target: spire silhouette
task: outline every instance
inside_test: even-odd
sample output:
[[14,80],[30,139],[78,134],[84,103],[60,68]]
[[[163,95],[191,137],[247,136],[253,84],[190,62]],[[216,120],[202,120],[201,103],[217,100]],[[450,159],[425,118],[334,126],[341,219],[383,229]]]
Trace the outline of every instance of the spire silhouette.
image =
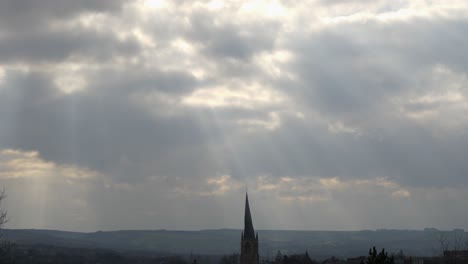
[[245,206],[244,225],[244,229],[242,233],[241,241],[241,245],[240,264],[259,264],[258,243],[258,233],[256,236],[253,226],[248,197],[248,193],[246,191]]
[[250,210],[247,191],[246,193],[245,210],[244,227],[244,231],[243,233],[244,239],[255,239],[255,232],[253,226]]

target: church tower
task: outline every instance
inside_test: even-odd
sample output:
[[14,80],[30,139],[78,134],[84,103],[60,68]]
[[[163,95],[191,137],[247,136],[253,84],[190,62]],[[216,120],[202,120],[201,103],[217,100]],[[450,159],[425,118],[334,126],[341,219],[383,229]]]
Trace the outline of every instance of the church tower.
[[244,223],[244,230],[241,236],[241,245],[240,264],[259,264],[258,243],[258,233],[256,234],[254,230],[250,211],[248,197],[246,192],[245,208]]

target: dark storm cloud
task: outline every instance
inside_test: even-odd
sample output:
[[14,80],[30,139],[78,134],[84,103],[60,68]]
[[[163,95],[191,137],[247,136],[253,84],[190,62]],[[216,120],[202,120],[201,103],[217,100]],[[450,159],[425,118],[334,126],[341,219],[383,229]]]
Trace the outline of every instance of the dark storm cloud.
[[[317,107],[327,113],[360,113],[380,104],[389,95],[398,93],[408,85],[411,77],[411,70],[404,61],[398,61],[402,57],[389,55],[387,50],[379,49],[381,43],[367,44],[368,39],[360,39],[368,35],[345,34],[331,30],[303,37],[299,37],[300,41],[292,43],[294,49],[298,54],[298,59],[292,70],[301,76],[300,85],[293,88],[297,88],[307,103]],[[384,39],[376,41],[385,43]]]
[[24,0],[14,1],[7,0],[0,3],[0,51],[0,61],[5,64],[12,63],[60,62],[68,59],[73,56],[101,61],[109,59],[118,55],[129,55],[135,53],[140,49],[139,44],[133,37],[117,38],[113,25],[109,25],[109,30],[105,31],[92,28],[86,28],[78,23],[67,25],[76,16],[84,14],[104,13],[108,14],[118,12],[126,1],[89,1],[85,0],[73,1],[57,1],[53,0],[39,1]]
[[242,179],[248,175],[269,175],[280,178],[285,176],[298,177],[306,175],[330,178],[338,176],[344,179],[371,179],[376,177],[385,176],[405,186],[426,187],[433,186],[444,187],[467,186],[465,174],[468,168],[462,159],[468,155],[465,136],[443,139],[434,137],[431,131],[403,121],[389,121],[391,126],[399,126],[397,131],[381,131],[369,135],[361,136],[345,134],[332,134],[323,126],[305,126],[301,123],[286,121],[282,129],[267,135],[259,135],[241,142],[235,142],[235,151],[224,155],[234,154],[226,159],[237,162],[230,164],[230,172],[235,176]]
[[[288,48],[296,54],[297,60],[286,69],[297,73],[300,81],[287,83],[271,80],[269,84],[275,86],[286,94],[299,96],[296,100],[305,111],[318,111],[328,121],[320,122],[282,117],[282,124],[277,131],[236,135],[238,129],[234,120],[249,118],[266,120],[268,112],[278,110],[275,106],[256,110],[225,108],[212,111],[201,108],[186,109],[177,105],[181,96],[187,95],[204,84],[183,71],[166,72],[141,68],[96,71],[88,76],[88,87],[85,91],[67,95],[54,96],[57,90],[47,76],[27,75],[6,79],[4,86],[13,87],[3,91],[5,104],[16,110],[14,136],[10,136],[4,145],[11,148],[36,149],[46,158],[61,163],[75,163],[102,171],[122,180],[132,181],[156,175],[170,175],[188,177],[228,173],[239,179],[260,175],[285,176],[321,175],[321,177],[368,178],[384,175],[410,185],[449,185],[464,184],[463,175],[468,169],[458,158],[467,154],[463,145],[454,142],[464,142],[463,138],[446,139],[434,138],[432,132],[401,117],[388,115],[392,108],[388,100],[394,96],[404,95],[415,89],[413,73],[439,62],[455,67],[462,62],[454,57],[441,55],[440,52],[425,53],[421,50],[438,50],[439,41],[436,37],[425,42],[426,47],[410,53],[424,40],[409,35],[426,36],[420,29],[420,20],[404,27],[396,22],[391,26],[376,24],[331,28],[308,35],[296,36]],[[275,35],[269,26],[263,31],[266,36],[260,43],[243,39],[239,35],[242,30],[232,25],[218,28],[197,17],[191,34],[200,33],[195,40],[212,48],[209,55],[220,59],[231,56],[247,60],[256,52],[271,48]],[[364,135],[331,133],[326,123],[337,120],[364,130]],[[463,31],[460,22],[439,20],[440,28],[455,28],[450,35],[459,40]],[[150,98],[152,94],[168,96],[175,100],[175,105],[156,99],[148,104],[143,100],[131,101],[132,96],[140,95],[140,99]],[[214,47],[233,36],[243,44],[228,52],[230,45],[219,45],[226,51],[218,53]],[[90,41],[80,43],[68,42],[57,46],[71,50],[81,50]],[[157,115],[174,107],[178,113],[172,116]],[[233,141],[230,149],[225,149],[225,139]],[[56,49],[50,48],[49,52],[40,52],[53,56]],[[440,176],[450,173],[448,181]],[[226,43],[237,43],[229,39]],[[386,32],[394,32],[386,37]]]
[[[257,111],[232,109],[217,112],[216,117],[207,109],[185,109],[160,100],[158,96],[167,96],[180,104],[180,96],[188,94],[198,87],[208,83],[199,81],[185,71],[164,71],[136,66],[131,68],[101,70],[85,72],[86,90],[68,95],[60,94],[50,73],[21,73],[14,70],[6,72],[2,92],[5,111],[1,117],[14,125],[2,137],[3,147],[38,150],[43,158],[59,163],[76,164],[92,168],[123,181],[138,181],[154,175],[189,177],[201,177],[231,170],[223,167],[223,161],[213,161],[221,150],[217,148],[216,153],[212,153],[210,143],[219,139],[219,132],[228,135],[227,127],[234,132],[237,128],[227,121],[242,117],[265,115]],[[44,28],[42,32],[10,34],[0,50],[5,62],[71,62],[75,59],[92,59],[98,62],[138,51],[138,45],[131,39],[125,42],[117,40],[113,34],[77,28],[77,32],[53,31]],[[213,41],[227,36],[225,29],[209,32]],[[40,100],[30,92],[44,90],[47,98]],[[177,114],[167,117],[163,115],[174,107]],[[238,36],[231,25],[229,32]],[[248,51],[249,57],[254,53]],[[167,36],[169,41],[173,36]]]
[[248,61],[255,53],[272,49],[274,45],[275,35],[279,30],[281,26],[278,22],[267,22],[250,25],[248,30],[243,31],[240,26],[233,23],[227,23],[215,24],[215,13],[199,12],[190,17],[191,29],[187,34],[188,38],[200,44],[206,54],[212,56],[217,59],[229,58],[244,61]]
[[[467,21],[441,19],[421,20],[417,19],[410,22],[398,22],[387,24],[375,23],[342,25],[300,37],[298,41],[291,42],[292,48],[296,54],[298,60],[291,65],[292,71],[299,75],[299,80],[279,89],[287,92],[294,91],[305,106],[311,108],[330,120],[338,120],[364,130],[364,134],[360,136],[343,134],[335,136],[324,131],[301,127],[286,126],[285,130],[279,138],[289,138],[299,131],[310,131],[310,138],[304,133],[293,145],[300,149],[304,146],[310,146],[309,150],[300,151],[297,156],[287,152],[289,164],[306,164],[307,159],[302,157],[310,157],[310,165],[294,167],[299,172],[306,174],[318,173],[326,176],[341,175],[348,177],[370,177],[381,174],[393,177],[402,183],[416,186],[437,185],[467,185],[464,176],[468,170],[460,158],[467,155],[466,135],[462,134],[440,138],[434,135],[437,124],[432,124],[427,127],[403,117],[392,101],[395,98],[406,98],[413,94],[423,95],[428,92],[444,88],[436,85],[450,85],[445,83],[433,84],[431,68],[438,63],[465,73],[468,69],[464,55],[460,54],[460,47],[467,45],[466,30]],[[466,93],[466,88],[461,91]],[[294,169],[288,173],[294,173]]]
[[[430,68],[440,63],[466,72],[462,57],[451,56],[466,41],[463,21],[442,19],[416,19],[409,22],[354,24],[332,27],[308,35],[294,36],[288,47],[296,54],[297,60],[286,69],[299,75],[299,82],[270,82],[286,94],[299,96],[295,100],[303,104],[304,109],[316,111],[331,122],[337,120],[362,129],[364,134],[331,134],[326,124],[284,119],[280,130],[264,134],[253,134],[235,143],[235,151],[222,153],[223,159],[227,161],[227,171],[236,177],[243,178],[247,175],[272,175],[279,177],[286,175],[319,175],[324,177],[369,178],[384,175],[410,186],[446,186],[467,185],[464,176],[468,168],[461,160],[467,153],[465,144],[456,144],[467,140],[464,136],[441,138],[434,135],[436,126],[426,127],[402,116],[390,100],[399,97],[404,98],[413,93],[424,94],[431,82]],[[426,28],[426,24],[431,24],[431,31]],[[443,43],[439,35],[445,36]],[[422,70],[427,72],[418,76]],[[217,54],[221,59],[224,54]]]
[[103,70],[94,74],[90,78],[90,86],[95,89],[99,89],[103,93],[113,92],[120,93],[129,94],[138,92],[143,93],[159,92],[160,93],[176,95],[184,95],[194,90],[199,86],[203,84],[203,82],[199,81],[191,75],[183,71],[172,71],[164,72],[157,69],[134,69],[132,72],[127,69],[120,70]]
[[25,34],[19,33],[13,33],[2,36],[0,34],[0,40],[2,44],[0,47],[0,62],[6,63],[19,62],[60,62],[69,59],[73,56],[82,59],[86,59],[98,61],[108,60],[113,58],[118,55],[129,55],[137,53],[140,48],[139,44],[136,40],[131,38],[120,40],[111,32],[97,32],[80,28],[73,28],[68,30],[47,30],[47,29]]
[[[110,173],[115,177],[119,177],[131,181],[158,174],[160,169],[165,175],[175,173],[182,168],[187,173],[194,171],[197,161],[182,160],[184,167],[170,163],[178,163],[177,157],[166,164],[158,164],[160,168],[155,168],[154,161],[162,160],[173,152],[184,151],[192,146],[201,144],[215,135],[216,131],[206,133],[194,117],[185,113],[169,118],[157,118],[152,116],[137,105],[133,104],[128,98],[133,90],[141,89],[143,87],[133,86],[127,90],[112,87],[112,83],[105,87],[91,87],[95,92],[76,93],[68,96],[60,93],[48,77],[39,73],[22,74],[8,72],[6,79],[0,89],[2,110],[0,115],[2,122],[11,124],[7,132],[1,136],[3,148],[37,149],[46,159],[61,163],[74,163]],[[166,106],[156,102],[154,106],[156,112]],[[167,84],[171,79],[167,76],[162,76],[162,82]],[[176,75],[173,80],[178,85],[180,76]],[[170,168],[175,168],[175,172],[170,172]],[[150,79],[157,83],[157,78]],[[151,170],[145,170],[150,165]]]
[[127,0],[105,0],[101,1],[85,0],[45,0],[41,1],[29,0],[6,0],[0,2],[0,30],[13,31],[21,30],[22,31],[28,31],[37,27],[41,27],[43,26],[52,20],[61,19],[68,19],[78,14],[84,13],[111,12],[120,9]]

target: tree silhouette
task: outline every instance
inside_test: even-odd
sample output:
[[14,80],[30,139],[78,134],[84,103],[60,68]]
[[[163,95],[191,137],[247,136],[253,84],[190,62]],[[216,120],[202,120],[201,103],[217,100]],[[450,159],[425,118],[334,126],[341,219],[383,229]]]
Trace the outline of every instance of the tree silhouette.
[[[371,249],[369,249],[369,255],[365,264],[394,264],[394,260],[393,256],[389,257],[387,251],[386,253],[384,247],[380,253],[377,253],[376,247],[375,246]],[[363,260],[360,264],[364,264]]]
[[[2,208],[2,204],[4,201],[6,197],[6,194],[4,188],[0,193],[0,230],[8,220],[7,217],[7,212],[6,210]],[[1,233],[0,235],[1,237]]]
[[[14,248],[14,244],[11,243],[11,242],[0,239],[0,263],[14,263],[12,252]],[[0,230],[1,232],[1,230],[4,225],[4,224],[8,222],[7,213],[7,211],[3,208],[2,204],[6,198],[6,193],[4,189],[0,192]],[[2,233],[0,232],[0,238],[2,238]]]

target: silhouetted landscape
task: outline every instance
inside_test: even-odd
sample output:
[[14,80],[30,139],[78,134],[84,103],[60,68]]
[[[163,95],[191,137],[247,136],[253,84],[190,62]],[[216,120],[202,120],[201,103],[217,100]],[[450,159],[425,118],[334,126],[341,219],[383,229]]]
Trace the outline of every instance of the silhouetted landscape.
[[[116,231],[87,233],[41,230],[4,230],[5,237],[14,242],[21,245],[47,245],[82,248],[94,248],[109,249],[119,251],[144,251],[155,254],[165,254],[188,255],[192,254],[207,255],[221,255],[239,253],[239,237],[241,230],[227,229],[223,230],[177,231],[162,230],[148,231]],[[406,255],[419,256],[432,256],[436,253],[433,251],[439,247],[438,242],[439,231],[429,229],[425,231],[405,230],[350,231],[285,231],[259,230],[259,254],[265,258],[273,258],[279,249],[284,254],[296,254],[308,251],[310,255],[318,259],[323,259],[333,256],[341,258],[347,258],[367,254],[367,249],[373,246],[384,247],[387,251],[397,254],[402,249]],[[448,238],[454,232],[459,235],[463,231],[447,231]]]
[[[117,231],[86,233],[43,230],[4,230],[5,237],[14,242],[23,245],[38,245],[42,244],[58,246],[92,248],[103,248],[117,250],[138,250],[158,253],[181,254],[187,255],[191,252],[204,255],[212,255],[229,254],[238,251],[238,241],[241,230],[213,230],[191,231],[168,231],[164,230],[146,231]],[[438,231],[431,230],[425,231],[399,230],[357,231],[285,231],[259,230],[261,241],[259,251],[262,256],[274,256],[277,250],[286,253],[298,253],[308,251],[311,255],[321,258],[330,256],[345,257],[355,256],[363,253],[363,249],[376,245],[385,247],[388,251],[396,253],[403,249],[406,254],[421,256],[432,256],[437,245]],[[453,231],[445,232],[450,235]]]
[[[239,236],[241,230],[226,229],[227,230],[175,231],[162,230],[148,231],[116,231],[87,233],[44,230],[4,230],[5,237],[22,249],[27,251],[35,256],[61,254],[63,258],[67,257],[73,259],[75,255],[87,258],[115,259],[116,263],[127,263],[128,259],[143,261],[154,261],[146,263],[161,263],[168,259],[176,262],[177,256],[182,260],[189,263],[189,259],[194,258],[210,263],[218,263],[222,257],[239,253]],[[429,229],[423,231],[409,230],[345,231],[285,231],[259,230],[259,251],[261,260],[274,260],[278,251],[284,254],[293,255],[300,255],[307,251],[311,258],[318,261],[322,261],[334,257],[340,260],[366,255],[369,247],[376,246],[382,248],[394,255],[403,254],[407,256],[432,257],[437,254],[440,246],[438,239],[441,231]],[[443,232],[447,238],[452,238],[455,232],[458,237],[462,234],[466,238],[466,233],[460,230]]]
[[[257,264],[261,263],[282,264],[345,263],[390,264],[399,263],[463,263],[468,260],[468,250],[462,250],[468,247],[468,237],[463,229],[455,229],[451,231],[441,231],[431,228],[415,230],[313,231],[281,231],[269,230],[255,231],[247,193],[245,199],[244,230],[227,229],[194,231],[146,230],[101,231],[92,233],[26,229],[20,230],[2,229],[2,243],[0,247],[0,263],[160,263],[179,264],[200,262],[214,264]],[[6,210],[0,210],[0,228],[6,221]],[[0,194],[0,203],[6,199],[5,191]],[[368,257],[362,253],[369,247]],[[239,233],[241,245],[239,251]],[[383,249],[378,252],[377,247]]]

